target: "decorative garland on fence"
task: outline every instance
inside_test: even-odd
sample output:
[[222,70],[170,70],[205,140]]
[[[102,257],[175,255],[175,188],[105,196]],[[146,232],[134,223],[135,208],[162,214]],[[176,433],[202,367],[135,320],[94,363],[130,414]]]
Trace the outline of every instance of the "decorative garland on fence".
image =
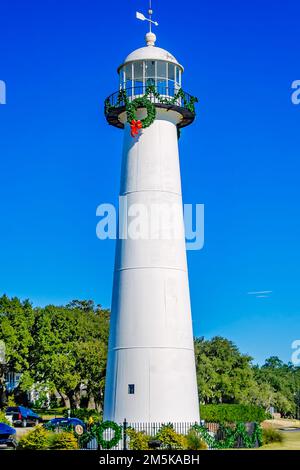
[[[117,445],[122,438],[122,426],[120,426],[116,423],[112,421],[106,421],[104,422],[95,424],[91,427],[90,431],[87,431],[84,435],[80,436],[79,443],[80,441],[81,446],[85,447],[88,443],[94,439],[96,439],[98,443],[102,449],[111,449]],[[105,440],[103,436],[104,432],[108,429],[112,429],[114,432],[114,436],[109,440]]]
[[[110,449],[116,446],[121,439],[122,437],[122,427],[112,421],[106,421],[99,424],[97,425],[95,431],[95,435],[97,439],[98,444],[100,445],[102,449]],[[103,434],[107,429],[111,429],[114,431],[114,435],[112,439],[110,440],[106,440],[103,438]]]
[[157,98],[160,104],[173,105],[175,105],[178,99],[182,97],[183,103],[183,107],[189,110],[190,112],[195,113],[195,105],[198,101],[198,97],[191,96],[189,102],[186,98],[186,96],[182,88],[180,88],[173,98],[166,98],[161,95],[156,89],[155,85],[149,85],[146,87],[146,91],[145,95],[147,96],[151,94],[156,98]]
[[[224,436],[223,440],[219,440],[212,436],[205,426],[194,424],[191,428],[198,432],[210,449],[229,449],[234,448],[239,440],[242,441],[244,448],[253,448],[257,445],[262,446],[263,442],[261,426],[257,423],[254,423],[254,428],[251,435],[248,434],[244,423],[240,422],[233,427],[220,426],[219,430]],[[111,449],[117,445],[122,438],[122,428],[123,427],[112,421],[105,421],[105,422],[94,424],[89,431],[85,432],[82,436],[79,436],[79,441],[81,446],[84,447],[95,438],[102,449]],[[103,435],[107,429],[112,429],[114,432],[114,437],[110,440],[104,440]]]
[[254,448],[258,443],[258,447],[262,445],[262,430],[259,424],[254,423],[254,428],[253,432],[250,436],[247,431],[244,423],[237,423],[235,428],[221,426],[219,430],[225,434],[224,440],[220,441],[211,436],[209,432],[205,426],[195,425],[193,427],[201,436],[207,444],[211,449],[227,449],[234,448],[235,444],[239,438],[241,439],[245,448]]
[[[198,102],[198,98],[191,96],[189,102],[186,98],[184,91],[180,88],[173,98],[165,98],[157,91],[155,85],[148,85],[143,96],[136,98],[132,101],[129,100],[125,89],[121,89],[118,94],[116,105],[110,105],[109,97],[105,102],[105,114],[108,114],[111,110],[119,107],[124,104],[127,115],[127,121],[130,125],[131,129],[131,136],[134,137],[138,136],[140,129],[149,127],[154,122],[156,115],[156,108],[149,98],[149,94],[153,96],[157,99],[159,103],[171,106],[176,104],[177,101],[180,97],[183,101],[183,107],[189,110],[190,112],[195,113],[195,103]],[[143,120],[138,120],[137,117],[136,112],[138,108],[145,108],[147,112],[147,116]]]

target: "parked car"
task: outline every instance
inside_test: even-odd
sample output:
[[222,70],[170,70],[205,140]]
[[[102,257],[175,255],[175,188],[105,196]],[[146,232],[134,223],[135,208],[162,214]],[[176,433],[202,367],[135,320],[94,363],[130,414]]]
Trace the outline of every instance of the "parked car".
[[16,430],[13,428],[4,423],[0,423],[0,449],[7,448],[11,448],[16,449],[17,445],[15,438]]
[[85,423],[81,420],[77,418],[72,417],[70,418],[54,418],[44,424],[44,427],[49,430],[62,429],[66,430],[70,429],[74,430],[75,433],[80,436],[81,435],[86,431],[86,427]]
[[30,409],[22,406],[17,406],[15,407],[10,407],[6,408],[5,414],[7,418],[7,419],[11,420],[13,425],[18,426],[16,425],[20,425],[25,428],[28,424],[35,425],[39,424],[42,420],[42,418],[36,413]]

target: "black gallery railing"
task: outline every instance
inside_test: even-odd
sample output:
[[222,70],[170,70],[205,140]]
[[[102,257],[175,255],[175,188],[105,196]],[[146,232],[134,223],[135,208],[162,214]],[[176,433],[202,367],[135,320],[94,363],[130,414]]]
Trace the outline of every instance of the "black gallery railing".
[[119,108],[126,107],[126,103],[130,102],[145,95],[153,103],[168,106],[176,106],[184,108],[194,114],[195,112],[195,103],[199,101],[197,98],[185,92],[180,88],[158,85],[143,85],[124,89],[122,88],[118,91],[110,95],[105,101],[105,114],[107,114],[114,109]]

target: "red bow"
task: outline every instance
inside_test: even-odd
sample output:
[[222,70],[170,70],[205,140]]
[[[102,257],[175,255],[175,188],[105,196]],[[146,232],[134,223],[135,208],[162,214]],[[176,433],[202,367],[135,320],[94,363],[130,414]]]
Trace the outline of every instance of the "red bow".
[[139,132],[142,127],[142,122],[139,120],[132,120],[130,125],[131,129],[131,136],[134,137],[138,136]]

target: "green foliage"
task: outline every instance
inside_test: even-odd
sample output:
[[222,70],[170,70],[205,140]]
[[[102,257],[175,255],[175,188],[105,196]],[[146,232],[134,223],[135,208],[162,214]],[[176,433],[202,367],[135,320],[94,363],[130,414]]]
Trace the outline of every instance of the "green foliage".
[[64,431],[55,433],[51,436],[50,443],[50,449],[57,450],[75,450],[79,448],[78,441],[73,432]]
[[139,432],[132,428],[127,428],[126,432],[129,438],[129,449],[132,450],[149,450],[149,442],[151,438],[144,432],[143,431]]
[[35,412],[41,416],[46,415],[44,416],[49,416],[62,417],[67,415],[67,409],[64,407],[55,408],[49,409],[34,407],[31,408],[35,411]]
[[277,442],[280,443],[281,443],[285,440],[284,439],[283,433],[274,428],[265,428],[267,429],[263,429],[262,434],[263,443],[264,445]]
[[[34,380],[32,372],[29,370],[25,370],[22,374],[19,386],[19,389],[24,392],[28,391],[29,390],[33,387],[34,383]],[[29,356],[29,360],[31,358],[30,354]]]
[[249,435],[246,429],[245,424],[240,422],[235,425],[234,427],[230,426],[226,427],[222,426],[220,430],[224,436],[224,440],[219,440],[212,436],[204,426],[194,425],[193,427],[199,434],[211,449],[229,449],[237,447],[249,448],[253,448],[262,445],[262,431],[260,426],[255,422],[254,427],[253,433]]
[[[98,443],[102,449],[111,449],[118,444],[122,437],[122,427],[116,423],[112,421],[104,421],[104,422],[96,424],[92,426],[91,431],[92,435],[96,437]],[[104,438],[104,432],[109,429],[113,430],[114,434],[112,438],[108,440]]]
[[6,403],[8,407],[12,407],[17,406],[14,398],[12,395],[9,395],[7,401],[7,403]]
[[200,405],[200,414],[201,418],[207,422],[224,423],[232,423],[241,421],[246,422],[261,422],[268,418],[269,416],[263,408],[253,405],[224,404],[217,405]]
[[[78,409],[72,409],[71,412],[71,417],[74,417],[82,420],[86,422],[89,422],[90,418],[93,418],[93,421],[101,421],[102,417],[102,413],[100,413],[93,409],[80,408]],[[68,411],[70,410],[65,409],[63,415],[64,417],[68,417]]]
[[141,120],[142,127],[145,128],[149,127],[154,121],[156,116],[156,109],[154,105],[147,97],[148,96],[144,96],[135,99],[127,103],[126,107],[127,115],[127,120],[130,124],[132,120],[137,121],[136,110],[139,108],[146,108],[147,114],[145,118]]
[[300,369],[290,364],[285,364],[276,356],[269,358],[262,367],[252,365],[252,357],[242,354],[233,342],[221,337],[215,337],[210,340],[198,337],[195,341],[195,352],[200,403],[209,404],[240,404],[255,405],[268,410],[272,405],[277,411],[286,416],[295,416],[297,407],[300,403]]
[[[0,298],[0,340],[5,340],[7,366],[11,372],[22,372],[22,376],[19,390],[24,392],[30,390],[33,384],[41,384],[51,392],[57,390],[67,406],[77,407],[80,402],[80,387],[83,383],[87,389],[88,399],[92,399],[98,407],[102,406],[106,368],[107,347],[109,330],[109,311],[97,306],[91,301],[74,300],[65,307],[57,307],[50,305],[44,308],[33,309],[29,301],[22,302],[18,299],[4,296]],[[0,378],[0,384],[4,382]]]
[[200,403],[249,403],[249,395],[250,391],[257,387],[251,363],[252,358],[250,356],[241,354],[236,346],[230,341],[224,338],[219,337],[215,337],[210,340],[205,340],[201,338],[195,340],[195,352],[197,368],[197,375],[200,398]]
[[10,425],[11,427],[11,423],[7,420],[5,416],[5,412],[0,410],[0,423],[4,423]]
[[18,449],[27,450],[44,450],[49,448],[49,445],[51,433],[41,426],[38,426],[31,431],[30,431],[21,438],[18,444]]
[[29,353],[34,341],[32,334],[33,333],[34,319],[34,314],[32,306],[28,300],[22,302],[17,298],[10,299],[4,294],[0,299],[0,339],[5,342],[6,350],[6,362],[8,367],[16,372],[28,370],[30,365],[29,360]]
[[187,435],[185,439],[186,439],[186,445],[185,449],[188,450],[204,450],[208,449],[208,445],[202,437],[195,429],[191,429]]
[[257,367],[254,368],[255,378],[258,384],[260,390],[268,384],[267,386],[271,388],[272,392],[272,404],[278,412],[285,416],[295,416],[297,408],[300,403],[300,371],[299,367],[295,367],[290,363],[285,365],[277,356],[272,356],[265,361],[265,363],[261,368]]
[[56,432],[52,432],[51,430],[47,430],[42,426],[37,426],[37,427],[25,434],[20,440],[18,444],[18,449],[25,450],[46,450],[50,449],[61,450],[74,450],[79,448],[78,442],[73,432],[66,431]]
[[172,105],[177,104],[178,101],[181,97],[182,101],[183,107],[189,110],[190,112],[195,113],[195,105],[198,101],[197,97],[192,96],[191,95],[188,101],[182,88],[180,88],[174,96],[173,98],[167,98],[162,96],[157,90],[155,86],[156,85],[149,85],[146,87],[146,91],[145,96],[153,95],[159,103],[168,105]]
[[[3,295],[0,299],[0,340],[5,341],[7,366],[10,372],[22,372],[21,381],[12,400],[22,404],[22,395],[33,387],[40,388],[40,397],[35,406],[40,407],[45,406],[46,391],[52,394],[57,391],[65,408],[75,409],[81,405],[81,385],[87,390],[86,405],[95,406],[99,412],[103,405],[109,326],[109,312],[94,304],[92,300],[75,300],[64,306],[56,306],[50,305],[44,308],[33,308],[28,300],[23,301]],[[295,417],[300,403],[300,369],[290,364],[285,364],[276,356],[270,357],[262,367],[253,366],[251,357],[241,353],[231,341],[221,337],[216,337],[209,340],[199,338],[195,340],[195,352],[200,403],[204,405],[254,405],[268,411],[271,405],[284,416]],[[228,417],[228,409],[220,416],[210,415],[202,405],[201,410],[202,417],[208,421],[260,421],[264,418],[261,410],[258,415],[246,412],[242,408],[232,417]],[[5,404],[5,390],[4,367],[0,367],[0,406]],[[166,104],[167,98],[161,96],[157,98],[155,88],[149,86],[146,90],[145,99],[149,100],[152,95]],[[125,102],[127,98],[125,91],[121,89],[119,98]],[[183,93],[179,97],[183,100]]]
[[158,432],[156,436],[156,439],[160,441],[162,443],[162,447],[166,449],[174,449],[181,450],[186,448],[186,441],[184,436],[180,434],[176,433],[171,423],[166,425],[163,425]]
[[129,100],[127,96],[126,90],[122,89],[119,92],[116,104],[114,106],[110,104],[109,98],[105,102],[105,114],[108,114],[111,110],[124,105],[127,112],[127,120],[130,124],[132,120],[136,120],[136,111],[138,107],[146,108],[147,112],[147,116],[145,119],[141,120],[143,128],[149,127],[155,119],[156,115],[156,108],[149,98],[152,95],[158,103],[172,106],[177,103],[180,98],[182,99],[182,106],[190,111],[190,112],[195,113],[195,104],[199,100],[195,97],[191,96],[188,100],[184,91],[180,88],[172,98],[166,98],[159,93],[154,85],[148,85],[144,95],[132,101]]

